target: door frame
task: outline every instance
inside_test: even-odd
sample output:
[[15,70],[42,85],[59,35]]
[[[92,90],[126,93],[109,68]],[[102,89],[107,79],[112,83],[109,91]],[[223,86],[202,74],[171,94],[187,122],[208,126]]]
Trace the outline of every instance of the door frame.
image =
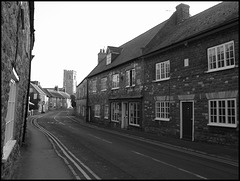
[[[126,112],[128,112],[129,106],[127,101],[123,101],[122,104],[121,109],[122,107],[122,113],[121,118],[122,118],[121,122],[122,120],[121,125],[122,130],[123,129],[127,128],[129,119],[129,116],[126,121],[125,118]],[[127,114],[128,116],[128,113]]]
[[184,138],[183,137],[183,126],[182,128],[183,124],[183,120],[182,115],[183,117],[182,111],[182,107],[184,102],[191,102],[192,104],[192,141],[194,141],[194,116],[195,118],[194,113],[194,100],[183,100],[185,101],[180,101],[180,139]]

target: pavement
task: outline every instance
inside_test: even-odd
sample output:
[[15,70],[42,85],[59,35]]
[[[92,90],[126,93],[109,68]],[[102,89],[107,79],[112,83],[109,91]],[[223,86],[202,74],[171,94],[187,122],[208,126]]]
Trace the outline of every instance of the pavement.
[[28,121],[27,126],[27,130],[25,139],[25,143],[21,146],[20,151],[20,157],[17,162],[17,167],[14,174],[14,179],[70,179],[74,179],[73,175],[70,171],[68,167],[64,162],[57,154],[54,149],[52,145],[49,141],[46,136],[35,127],[30,124],[30,120],[36,116],[31,116]]
[[[44,134],[30,124],[30,120],[37,116],[35,115],[29,117],[25,142],[20,149],[20,153],[21,155],[17,162],[18,165],[14,175],[15,179],[76,179],[62,159],[58,156],[54,149],[52,145]],[[211,144],[200,142],[195,142],[173,138],[166,137],[162,136],[158,136],[148,133],[132,130],[125,130],[117,128],[111,128],[111,131],[118,133],[125,134],[138,138],[146,140],[151,140],[157,143],[164,144],[171,146],[201,154],[219,159],[221,159],[238,164],[239,156],[238,158],[239,151],[238,147]],[[110,128],[107,128],[102,125],[98,125],[91,123],[87,123],[79,118],[75,117],[81,124],[87,124],[91,126],[97,126],[103,129],[110,130]]]

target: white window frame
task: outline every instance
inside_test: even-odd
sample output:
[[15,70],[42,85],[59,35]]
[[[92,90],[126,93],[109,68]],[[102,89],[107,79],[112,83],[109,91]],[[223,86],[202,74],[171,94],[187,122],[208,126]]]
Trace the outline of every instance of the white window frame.
[[165,121],[169,121],[170,119],[170,102],[168,101],[156,101],[155,104],[155,120]]
[[92,92],[95,93],[96,93],[97,89],[97,80],[93,80],[92,83]]
[[138,102],[130,102],[129,105],[129,125],[135,126],[139,127],[140,125],[140,103]]
[[159,81],[168,80],[170,79],[170,60],[166,60],[168,61],[161,62],[156,64],[155,67],[155,71],[156,75],[155,77],[155,81]]
[[100,105],[98,103],[96,106],[95,104],[94,111],[94,117],[98,117],[99,119],[100,115]]
[[106,65],[107,65],[111,63],[111,53],[108,53],[106,57]]
[[[225,43],[224,43],[207,49],[208,63],[208,71],[206,72],[211,72],[216,71],[223,70],[235,67],[235,58],[234,45],[234,41],[230,41]],[[228,45],[232,45],[232,50],[230,51],[231,52],[227,51],[226,46],[230,46]],[[227,65],[227,64],[228,60],[231,62],[232,59],[232,61],[234,63]],[[222,50],[222,54],[219,54],[219,50],[221,49]],[[231,57],[229,59],[226,57],[229,56]],[[222,67],[220,64],[221,62],[223,65]],[[213,54],[215,55],[212,55]]]
[[5,134],[4,141],[2,158],[2,162],[4,163],[6,162],[16,143],[16,140],[14,140],[14,130],[15,114],[17,102],[17,83],[19,80],[19,78],[14,68],[12,70],[12,77],[9,83],[10,87],[9,97],[7,111],[5,129]]
[[131,87],[135,86],[135,69],[129,69],[131,70],[127,70],[126,73],[126,87]]
[[107,77],[105,77],[101,79],[101,91],[106,91],[107,89]]
[[114,122],[119,122],[119,117],[120,107],[120,103],[118,102],[112,102],[111,105],[111,121]]
[[108,119],[109,113],[109,105],[107,104],[105,104],[104,109],[104,118],[107,119]]
[[[237,102],[235,98],[231,98],[229,99],[216,99],[210,100],[208,101],[209,115],[209,121],[208,125],[211,126],[229,127],[236,128],[237,126]],[[234,114],[229,115],[229,110],[228,101],[233,101],[234,103],[234,107],[230,110],[234,111]],[[235,123],[229,123],[228,120],[229,116],[230,118],[231,116]],[[223,102],[225,103],[225,107],[222,107],[222,110],[219,104],[219,102]],[[225,119],[225,123],[220,123],[220,118],[224,118]],[[211,106],[211,103],[214,102],[216,103],[216,105],[215,107]],[[212,120],[215,119],[215,121]]]
[[119,89],[119,74],[115,74],[113,75],[112,76],[112,89]]

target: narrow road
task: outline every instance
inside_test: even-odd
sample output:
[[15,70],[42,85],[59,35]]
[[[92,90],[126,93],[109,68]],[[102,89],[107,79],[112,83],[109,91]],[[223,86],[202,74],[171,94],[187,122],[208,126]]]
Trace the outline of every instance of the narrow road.
[[107,130],[90,125],[81,123],[79,120],[74,117],[69,115],[67,110],[63,111],[55,111],[42,115],[31,123],[36,126],[45,134],[46,134],[54,146],[58,154],[66,163],[76,179],[238,179],[238,166],[234,165],[230,163],[226,163],[196,154],[159,143],[137,139],[131,136]]

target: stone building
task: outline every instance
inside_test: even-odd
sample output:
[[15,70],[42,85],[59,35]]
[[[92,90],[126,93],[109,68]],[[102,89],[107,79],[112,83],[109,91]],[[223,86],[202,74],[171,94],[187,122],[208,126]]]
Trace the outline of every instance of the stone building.
[[80,82],[76,89],[76,108],[75,108],[76,110],[75,115],[86,121],[88,121],[87,118],[88,118],[87,105],[87,80],[86,78],[81,82]]
[[33,57],[32,52],[34,41],[34,2],[30,1],[1,1],[1,155],[2,159],[1,168],[1,179],[9,179],[13,177],[16,160],[20,157],[19,149],[24,139],[28,112],[29,92],[30,83],[31,63]]
[[76,76],[77,72],[73,70],[64,70],[63,83],[63,87],[67,93],[71,95],[75,95],[76,93],[76,89],[77,83]]
[[88,119],[92,122],[127,129],[135,129],[141,131],[150,132],[155,134],[193,141],[201,141],[221,144],[238,145],[239,113],[238,73],[239,45],[238,32],[239,10],[238,2],[223,2],[191,17],[189,13],[189,5],[179,4],[170,18],[119,47],[108,46],[106,52],[101,50],[98,55],[98,64],[87,77],[87,111],[89,115]]

